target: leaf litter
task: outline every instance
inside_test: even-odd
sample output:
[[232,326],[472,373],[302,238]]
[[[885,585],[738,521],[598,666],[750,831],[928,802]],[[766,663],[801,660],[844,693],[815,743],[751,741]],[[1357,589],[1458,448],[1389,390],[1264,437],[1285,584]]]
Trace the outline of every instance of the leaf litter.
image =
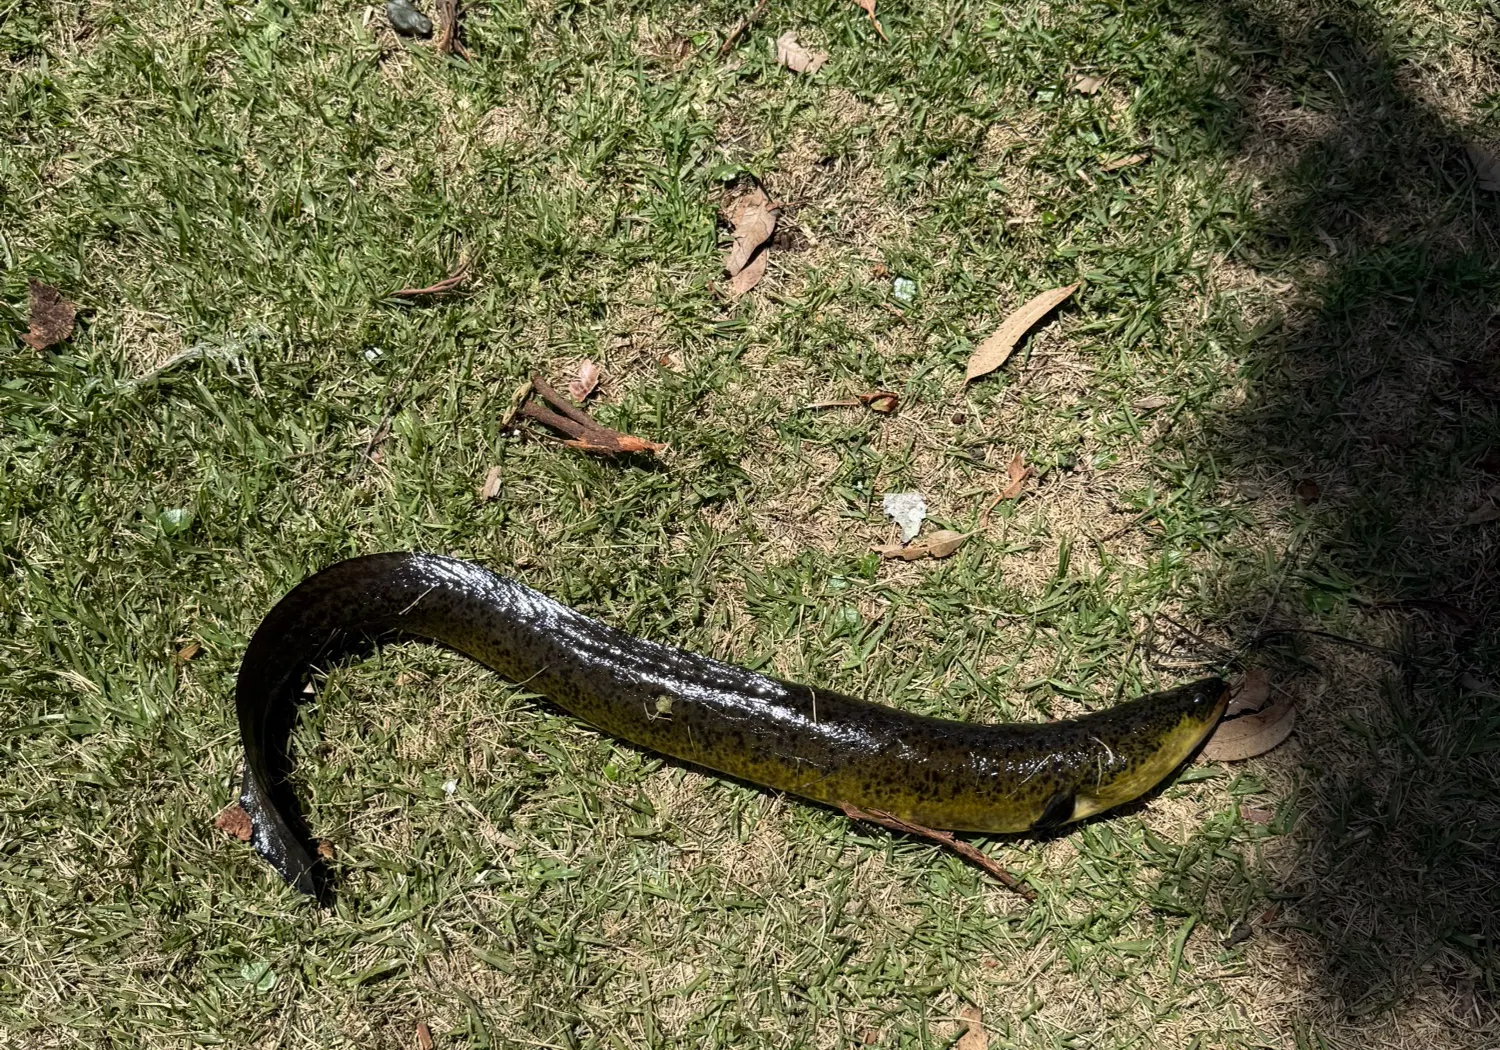
[[761,188],[756,187],[736,200],[727,210],[726,217],[732,229],[732,245],[724,260],[724,269],[731,279],[730,293],[736,299],[753,288],[764,275],[766,264],[766,245],[774,234],[780,213]]
[[857,395],[858,396],[850,399],[841,399],[811,403],[805,406],[805,410],[817,410],[836,407],[865,407],[874,412],[888,415],[896,412],[900,404],[899,395],[891,391],[877,390]]
[[1008,481],[1004,488],[992,498],[982,510],[980,516],[980,525],[987,528],[992,511],[1001,503],[1019,496],[1023,490],[1025,481],[1031,472],[1024,462],[1024,458],[1020,452],[1014,454],[1007,466]]
[[774,41],[774,52],[776,61],[787,69],[800,74],[813,75],[826,64],[830,56],[826,52],[806,47],[799,42],[795,31],[788,31]]
[[1078,283],[1041,292],[1009,315],[995,332],[982,342],[969,358],[964,382],[970,382],[995,370],[1005,363],[1021,340],[1037,323],[1071,296],[1079,287]]
[[28,332],[20,336],[21,340],[33,349],[44,350],[69,338],[74,330],[77,310],[75,305],[63,298],[59,290],[33,278],[28,280],[29,303]]
[[1252,758],[1272,750],[1288,738],[1295,723],[1296,707],[1288,696],[1279,690],[1273,698],[1269,680],[1260,670],[1250,670],[1232,697],[1221,722],[1201,751],[1200,760],[1229,762]]
[[914,561],[930,557],[939,559],[951,556],[973,533],[961,533],[951,530],[940,530],[933,533],[920,543],[877,545],[872,545],[870,549],[885,558],[897,558],[909,561]]
[[577,402],[581,403],[587,400],[596,390],[601,376],[601,372],[598,365],[592,361],[585,359],[580,365],[577,375],[569,381],[568,388],[569,395]]
[[977,1005],[967,1004],[959,1012],[961,1028],[954,1046],[956,1050],[988,1050],[988,1039],[983,1024],[983,1013]]

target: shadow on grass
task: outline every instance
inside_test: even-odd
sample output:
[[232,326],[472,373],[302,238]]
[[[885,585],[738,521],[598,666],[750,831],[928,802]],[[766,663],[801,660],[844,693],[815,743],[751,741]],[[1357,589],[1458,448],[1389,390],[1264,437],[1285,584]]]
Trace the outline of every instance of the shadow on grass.
[[1500,623],[1497,524],[1465,524],[1467,516],[1500,493],[1500,197],[1475,191],[1461,131],[1424,97],[1392,31],[1357,4],[1319,3],[1297,10],[1295,26],[1243,2],[1216,7],[1223,50],[1241,65],[1222,154],[1262,178],[1254,227],[1229,253],[1282,294],[1281,313],[1241,355],[1248,397],[1173,450],[1190,462],[1216,462],[1240,493],[1281,517],[1292,537],[1273,571],[1225,569],[1203,614],[1241,640],[1263,627],[1303,624],[1356,633],[1411,654],[1395,661],[1315,642],[1271,654],[1274,678],[1304,703],[1296,742],[1268,760],[1285,779],[1290,801],[1272,824],[1291,836],[1268,848],[1261,899],[1230,901],[1210,842],[1194,843],[1208,859],[1162,881],[1163,895],[1227,928],[1237,923],[1288,968],[1284,1011],[1299,1045],[1322,1045],[1316,1032],[1349,1021],[1405,1037],[1476,1046],[1497,1023],[1500,921],[1500,699],[1478,679],[1500,680],[1493,625]]

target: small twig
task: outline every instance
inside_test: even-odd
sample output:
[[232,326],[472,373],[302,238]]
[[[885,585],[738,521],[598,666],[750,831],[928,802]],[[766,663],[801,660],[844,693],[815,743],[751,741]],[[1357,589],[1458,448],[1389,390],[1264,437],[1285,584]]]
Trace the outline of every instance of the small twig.
[[928,839],[948,848],[988,873],[1008,888],[1030,901],[1037,899],[1035,892],[985,854],[969,843],[957,839],[950,833],[933,829],[895,816],[885,811],[865,810],[847,803],[840,803],[840,807],[848,818],[874,824],[894,830]]
[[745,33],[760,20],[769,4],[769,0],[759,0],[748,16],[741,21],[725,40],[718,51],[718,58],[722,59]]
[[567,436],[566,444],[584,451],[613,455],[617,454],[656,453],[663,451],[666,445],[633,436],[602,426],[584,411],[563,397],[540,377],[533,376],[529,385],[551,408],[546,408],[530,403],[523,404],[517,409],[518,414],[537,421]]
[[463,43],[458,38],[459,12],[458,0],[436,0],[436,12],[440,24],[440,28],[435,41],[435,46],[440,53],[455,54],[466,60],[470,60],[470,55]]
[[560,394],[545,381],[538,376],[532,376],[531,383],[536,392],[555,410],[586,429],[605,430],[593,418]]
[[403,288],[389,293],[388,298],[399,298],[410,299],[450,294],[460,286],[467,275],[469,265],[468,260],[462,260],[446,278],[432,285],[421,288]]

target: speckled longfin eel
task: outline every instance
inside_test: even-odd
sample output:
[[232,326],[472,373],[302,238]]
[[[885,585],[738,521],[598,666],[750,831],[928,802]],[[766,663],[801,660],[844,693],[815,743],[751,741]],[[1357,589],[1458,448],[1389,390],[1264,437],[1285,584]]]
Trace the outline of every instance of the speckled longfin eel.
[[1160,782],[1196,749],[1221,717],[1228,694],[1224,683],[1214,678],[1136,699],[1076,719],[1034,724],[974,725],[915,715],[824,690],[786,682],[610,628],[521,584],[468,562],[429,554],[391,553],[345,560],[303,581],[276,605],[256,630],[240,667],[236,706],[246,760],[241,804],[252,821],[252,844],[293,885],[307,893],[319,892],[318,868],[286,780],[290,727],[307,673],[366,639],[395,633],[433,640],[463,652],[605,732],[646,748],[764,786],[825,803],[881,811],[934,829],[1012,833],[1079,820],[1136,798]]

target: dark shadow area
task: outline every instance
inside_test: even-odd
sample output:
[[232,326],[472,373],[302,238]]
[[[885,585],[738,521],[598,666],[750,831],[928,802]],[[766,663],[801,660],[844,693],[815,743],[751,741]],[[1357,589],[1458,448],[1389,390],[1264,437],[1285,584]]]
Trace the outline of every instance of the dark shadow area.
[[[1236,641],[1269,627],[1320,627],[1398,649],[1402,660],[1296,636],[1255,657],[1302,705],[1295,742],[1266,760],[1290,798],[1265,838],[1263,897],[1254,901],[1220,899],[1215,872],[1224,872],[1207,841],[1198,864],[1163,878],[1163,896],[1196,902],[1221,932],[1240,926],[1270,959],[1285,963],[1287,987],[1312,987],[1316,997],[1288,995],[1287,1022],[1299,1048],[1353,1025],[1376,1045],[1491,1045],[1500,1025],[1500,806],[1500,697],[1495,625],[1500,623],[1500,525],[1474,513],[1500,497],[1500,194],[1478,191],[1461,128],[1426,97],[1434,78],[1402,58],[1402,36],[1364,5],[1322,1],[1270,17],[1257,5],[1230,2],[1216,8],[1224,36],[1211,45],[1240,67],[1224,156],[1257,182],[1255,224],[1225,249],[1280,295],[1279,318],[1244,318],[1246,400],[1173,444],[1185,461],[1219,463],[1227,500],[1237,500],[1289,537],[1274,565],[1228,564],[1198,614]],[[1473,59],[1490,76],[1500,59],[1499,50]],[[1473,18],[1494,18],[1476,3]]]

